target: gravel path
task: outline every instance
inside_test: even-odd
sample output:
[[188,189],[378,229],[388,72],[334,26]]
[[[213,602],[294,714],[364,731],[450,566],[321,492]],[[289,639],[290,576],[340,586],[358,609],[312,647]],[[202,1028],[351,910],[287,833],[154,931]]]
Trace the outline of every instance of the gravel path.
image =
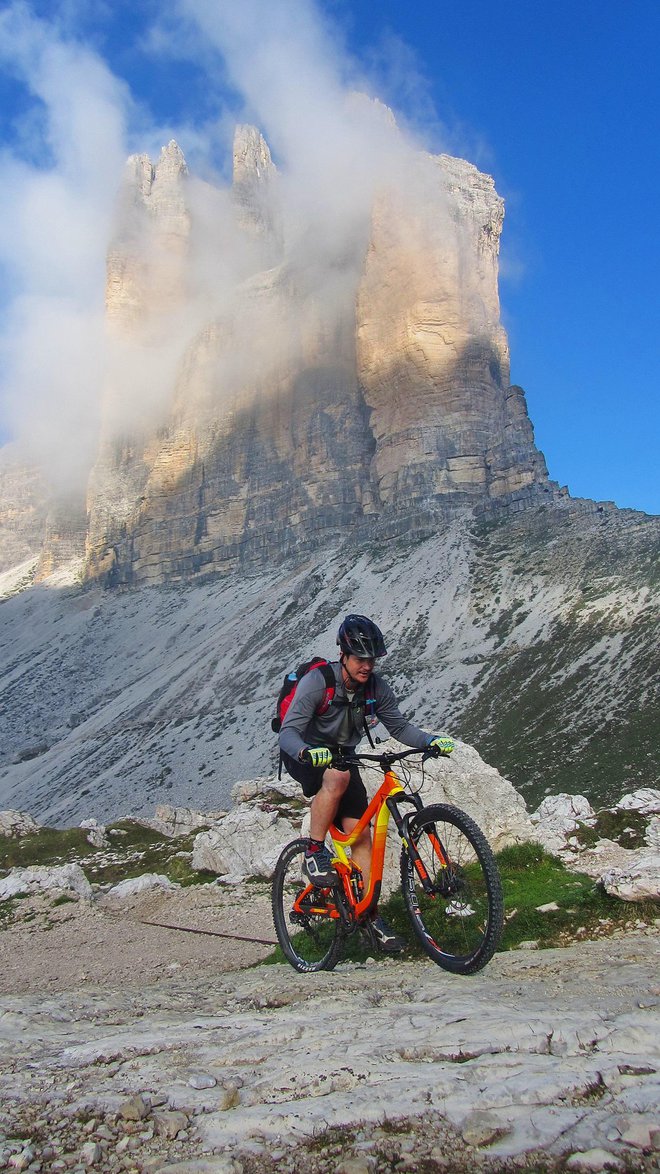
[[[143,987],[173,973],[211,974],[252,966],[272,951],[272,946],[241,939],[258,938],[274,943],[269,886],[252,883],[235,887],[195,886],[168,893],[158,891],[127,901],[72,902],[54,907],[51,898],[31,898],[21,904],[20,919],[0,934],[0,994],[67,990],[83,984],[122,987],[127,984]],[[146,923],[163,923],[201,931],[191,933]]]

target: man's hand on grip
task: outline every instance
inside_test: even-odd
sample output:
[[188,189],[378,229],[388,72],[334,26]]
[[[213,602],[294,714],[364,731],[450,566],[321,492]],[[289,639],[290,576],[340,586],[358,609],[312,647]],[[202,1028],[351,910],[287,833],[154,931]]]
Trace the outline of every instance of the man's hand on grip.
[[316,768],[322,768],[329,767],[332,762],[332,752],[326,747],[309,747],[302,751],[300,756],[303,761],[311,762],[312,766]]
[[428,745],[428,749],[433,751],[436,756],[449,756],[455,748],[455,744],[452,738],[445,736],[434,736],[430,741]]

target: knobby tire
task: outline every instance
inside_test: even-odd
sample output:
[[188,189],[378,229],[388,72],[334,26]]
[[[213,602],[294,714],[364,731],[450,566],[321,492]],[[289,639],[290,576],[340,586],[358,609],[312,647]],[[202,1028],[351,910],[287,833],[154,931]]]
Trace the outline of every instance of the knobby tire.
[[[450,805],[438,804],[423,808],[410,822],[410,837],[420,854],[434,890],[432,895],[425,893],[413,861],[404,846],[401,855],[401,880],[405,906],[416,937],[427,955],[442,968],[453,973],[467,975],[479,971],[490,961],[500,941],[503,929],[504,909],[501,881],[493,853],[484,835],[475,822],[461,810]],[[434,841],[445,855],[447,865],[440,859]]]
[[[322,970],[332,970],[339,960],[342,951],[343,939],[340,920],[331,918],[325,914],[306,913],[300,914],[293,909],[294,903],[309,886],[302,876],[301,867],[305,850],[308,846],[308,840],[298,839],[287,845],[283,850],[275,867],[272,890],[272,904],[274,925],[279,944],[288,962],[299,972],[314,972]],[[309,909],[333,904],[332,889],[326,890],[316,890],[308,897]]]

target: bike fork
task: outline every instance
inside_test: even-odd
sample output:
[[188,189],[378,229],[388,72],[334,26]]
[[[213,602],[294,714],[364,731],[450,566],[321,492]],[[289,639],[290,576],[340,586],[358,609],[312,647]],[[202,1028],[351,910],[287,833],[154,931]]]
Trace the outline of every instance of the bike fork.
[[[422,805],[418,798],[406,796],[404,801],[414,804],[416,811],[402,816],[398,810],[398,803],[402,799],[399,796],[385,800],[394,820],[400,837],[419,877],[423,889],[426,895],[435,896],[435,889],[429,877],[423,861],[414,843],[409,830],[409,824],[417,812],[422,809]],[[432,844],[442,866],[446,868],[446,862],[439,842],[434,834],[431,840]]]

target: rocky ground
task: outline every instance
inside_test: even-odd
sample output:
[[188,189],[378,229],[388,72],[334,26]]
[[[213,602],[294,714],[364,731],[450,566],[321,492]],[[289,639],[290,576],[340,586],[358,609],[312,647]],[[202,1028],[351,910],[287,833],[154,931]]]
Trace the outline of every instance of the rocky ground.
[[[267,944],[244,942],[243,937],[272,940],[267,887],[251,883],[229,889],[212,886],[139,897],[123,904],[74,902],[54,906],[35,896],[23,901],[22,916],[1,933],[0,1166],[10,1170],[251,1174],[258,1171],[370,1174],[374,1171],[621,1169],[635,1171],[660,1170],[660,1111],[658,927],[557,950],[519,950],[497,955],[485,971],[469,979],[452,977],[430,963],[400,960],[339,967],[334,973],[304,977],[285,966],[254,965],[270,951]],[[193,934],[162,923],[206,931]]]

